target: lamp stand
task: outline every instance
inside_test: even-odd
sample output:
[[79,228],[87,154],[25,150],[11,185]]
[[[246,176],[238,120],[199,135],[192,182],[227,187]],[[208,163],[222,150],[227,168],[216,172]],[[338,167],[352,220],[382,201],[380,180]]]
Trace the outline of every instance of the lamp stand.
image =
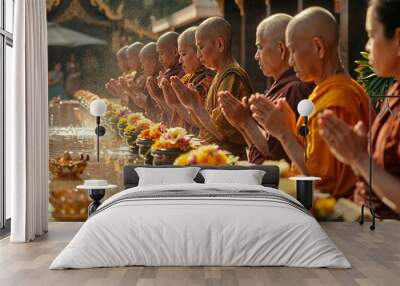
[[308,116],[304,116],[304,123],[299,129],[299,134],[304,137],[304,156],[305,164],[307,161],[307,147],[308,143],[307,140],[307,136],[309,132],[308,127]]
[[[372,105],[371,101],[373,100],[369,96],[369,128],[370,130],[368,139],[369,149],[369,171],[368,194],[368,201],[366,205],[364,203],[361,207],[361,213],[359,223],[361,225],[363,225],[365,220],[364,210],[366,206],[369,208],[372,218],[372,222],[370,226],[370,230],[375,230],[376,223],[376,219],[387,219],[400,220],[400,216],[389,217],[385,216],[381,216],[378,214],[376,214],[376,211],[372,204],[372,192],[373,194],[372,185],[373,178],[372,175],[373,170],[372,145]],[[398,98],[398,96],[383,95],[383,96],[374,95],[375,98],[384,98],[382,99],[391,98]]]
[[96,124],[97,126],[95,130],[95,134],[97,135],[97,162],[101,161],[100,160],[100,143],[99,145],[100,136],[104,136],[106,132],[105,128],[104,127],[100,125],[100,116],[96,116]]

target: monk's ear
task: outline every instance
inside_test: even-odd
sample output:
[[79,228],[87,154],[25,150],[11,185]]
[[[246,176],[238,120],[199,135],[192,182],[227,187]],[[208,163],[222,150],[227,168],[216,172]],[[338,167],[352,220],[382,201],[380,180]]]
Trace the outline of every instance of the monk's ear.
[[324,58],[324,57],[326,53],[325,48],[325,46],[321,38],[319,37],[314,37],[313,40],[313,45],[315,50],[317,54],[320,59]]
[[280,41],[278,43],[278,47],[280,54],[280,58],[281,60],[285,60],[285,58],[287,58],[288,51],[284,42]]
[[217,37],[216,39],[216,43],[218,52],[223,53],[225,50],[225,42],[223,38],[221,37]]

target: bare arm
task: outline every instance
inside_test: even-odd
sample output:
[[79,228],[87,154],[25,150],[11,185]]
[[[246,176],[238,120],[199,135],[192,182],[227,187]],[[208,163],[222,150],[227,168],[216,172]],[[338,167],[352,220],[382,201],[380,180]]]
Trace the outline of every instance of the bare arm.
[[246,121],[243,125],[239,127],[239,130],[244,137],[249,147],[253,146],[254,145],[261,154],[265,157],[267,157],[269,153],[269,148],[267,138],[267,133],[263,129],[259,127],[255,120],[251,119]]
[[[376,195],[389,207],[398,214],[400,214],[400,195],[399,191],[400,185],[400,180],[392,175],[372,161],[372,187]],[[359,173],[367,182],[369,179],[369,158],[366,152],[365,155],[362,159],[357,161],[352,164],[353,169],[359,172]]]
[[212,134],[217,140],[222,141],[224,138],[223,134],[220,132],[209,114],[204,107],[201,100],[200,96],[197,91],[192,88],[188,87],[184,84],[176,77],[171,77],[171,81],[172,87],[181,103],[189,108],[191,113],[194,117],[200,124],[200,128],[205,130]]
[[215,137],[216,137],[218,141],[222,141],[224,140],[224,136],[220,132],[211,117],[202,105],[200,104],[201,105],[197,105],[190,109],[195,117],[201,125],[203,129],[207,130],[209,132]]
[[281,143],[288,156],[300,171],[301,173],[305,175],[309,175],[309,174],[304,158],[304,152],[305,152],[304,148],[297,140],[295,136],[292,132],[288,132],[284,134],[279,138],[278,139]]

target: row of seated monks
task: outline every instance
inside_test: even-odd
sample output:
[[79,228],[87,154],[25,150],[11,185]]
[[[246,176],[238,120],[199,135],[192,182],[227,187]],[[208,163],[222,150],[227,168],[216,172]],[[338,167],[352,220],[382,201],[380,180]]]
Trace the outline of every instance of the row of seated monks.
[[[255,57],[264,75],[273,78],[274,82],[265,94],[254,93],[247,72],[241,67],[232,54],[232,30],[230,25],[223,17],[208,18],[198,26],[189,28],[182,33],[168,32],[160,36],[158,40],[145,45],[137,42],[118,51],[117,59],[124,76],[106,83],[107,90],[134,110],[144,112],[147,117],[156,122],[163,122],[170,127],[181,126],[195,133],[206,143],[215,143],[239,157],[255,164],[261,164],[266,160],[276,160],[285,159],[293,164],[301,174],[322,177],[316,187],[319,191],[327,193],[336,198],[349,198],[365,204],[367,197],[368,162],[367,137],[365,130],[369,129],[369,98],[364,89],[343,70],[338,51],[338,28],[334,16],[328,11],[319,7],[311,7],[293,17],[286,14],[275,14],[263,20],[257,27],[256,40],[257,51]],[[396,120],[395,146],[390,146],[393,158],[388,159],[387,153],[376,155],[375,169],[388,173],[384,184],[379,177],[374,178],[375,207],[385,213],[400,213],[400,199],[394,190],[400,191],[400,119]],[[314,103],[314,111],[309,118],[308,146],[306,152],[307,162],[304,158],[303,138],[298,131],[303,122],[296,112],[299,101],[308,98]],[[395,1],[391,4],[381,0],[377,0],[370,3],[368,21],[377,25],[386,24],[377,16],[381,8],[391,10],[387,5],[400,5]],[[383,140],[381,149],[387,152],[385,137],[373,134],[377,138]],[[398,27],[398,19],[391,19],[391,26]],[[385,170],[386,159],[392,163],[390,170]],[[399,61],[400,51],[391,61]],[[395,37],[394,41],[399,45],[400,39]]]

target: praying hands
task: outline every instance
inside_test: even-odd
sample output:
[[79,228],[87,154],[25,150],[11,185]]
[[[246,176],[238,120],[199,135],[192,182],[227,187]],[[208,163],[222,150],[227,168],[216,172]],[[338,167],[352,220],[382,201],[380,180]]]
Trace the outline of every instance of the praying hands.
[[291,108],[288,103],[285,99],[280,99],[275,103],[266,97],[260,94],[255,94],[250,97],[249,101],[250,105],[250,109],[252,113],[253,118],[267,131],[273,136],[279,140],[281,140],[285,135],[289,133],[294,134],[296,131],[296,117],[294,112]]
[[222,112],[229,123],[233,126],[237,126],[243,128],[249,120],[253,120],[252,117],[251,112],[248,105],[246,97],[242,98],[242,102],[233,96],[230,92],[226,91],[222,91],[218,93],[218,102]]
[[180,103],[180,102],[175,93],[169,81],[169,80],[164,77],[163,77],[160,82],[160,86],[162,90],[167,104],[170,108],[175,109],[179,107]]
[[362,121],[359,121],[353,128],[335,116],[333,112],[329,110],[326,110],[320,114],[318,119],[318,123],[320,127],[319,134],[323,139],[337,159],[344,163],[352,166],[361,160],[365,159],[368,155],[367,148],[368,141],[366,128]]
[[194,109],[198,106],[202,106],[202,102],[200,96],[193,86],[193,85],[189,84],[189,86],[185,85],[178,77],[174,76],[170,77],[171,85],[177,96],[177,97],[182,104],[192,109]]
[[147,81],[146,82],[146,87],[150,95],[157,103],[163,109],[165,109],[165,105],[163,103],[163,95],[161,90],[158,85],[157,80],[153,77],[148,77]]

